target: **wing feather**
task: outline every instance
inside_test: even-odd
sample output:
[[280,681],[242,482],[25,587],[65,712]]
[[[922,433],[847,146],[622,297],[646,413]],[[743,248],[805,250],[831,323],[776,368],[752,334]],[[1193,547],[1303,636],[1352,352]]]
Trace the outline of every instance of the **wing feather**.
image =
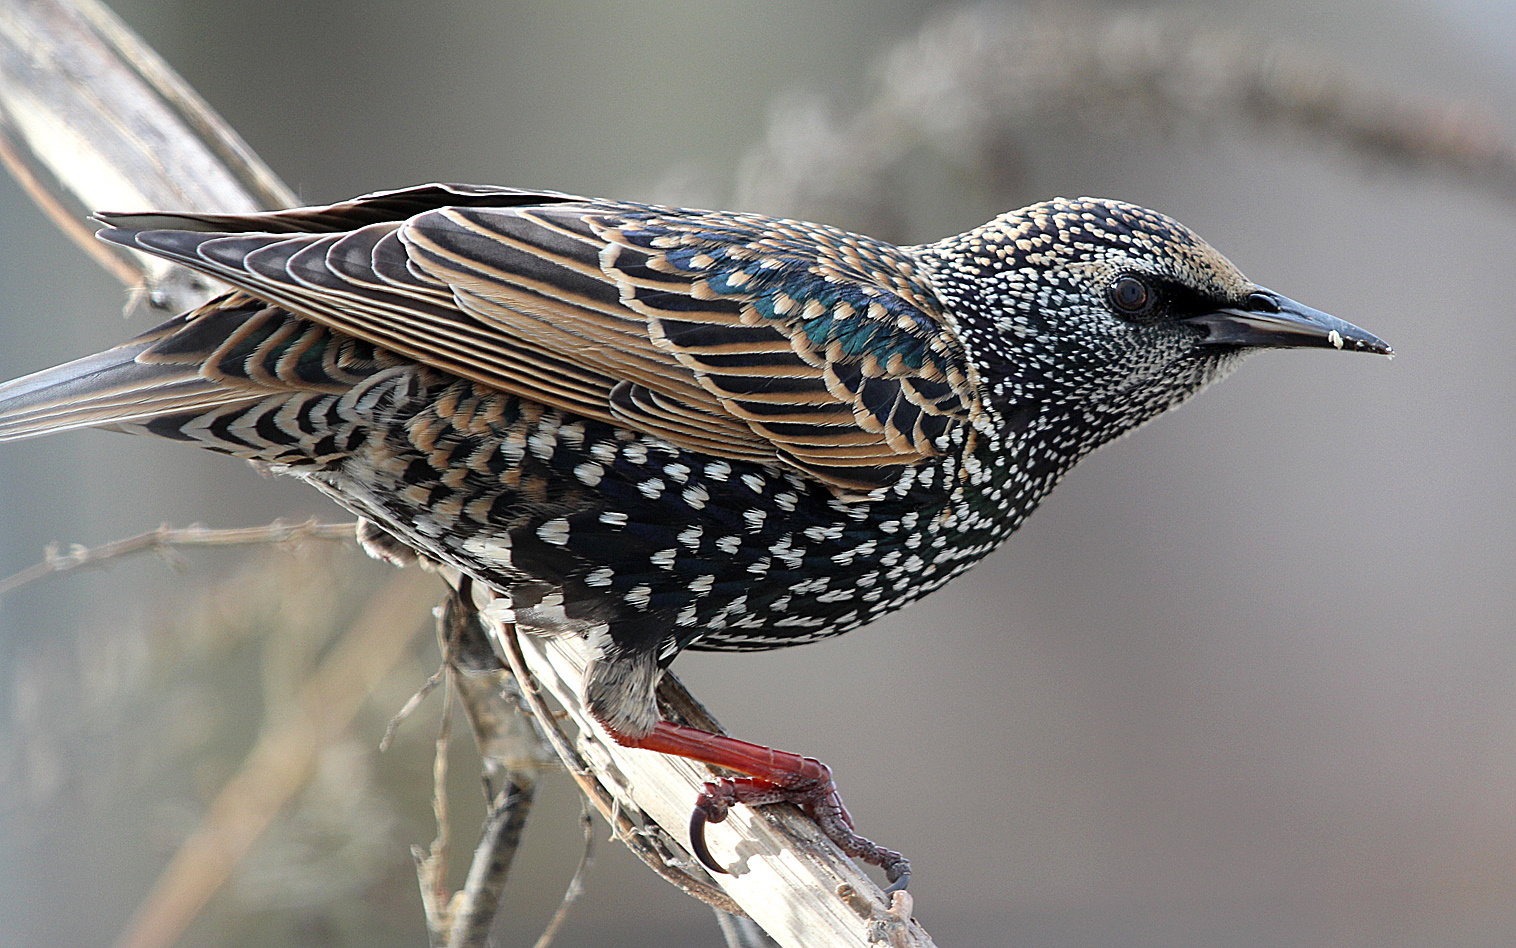
[[[971,421],[979,409],[973,375],[953,327],[909,251],[826,227],[747,215],[673,209],[493,188],[433,185],[328,206],[261,215],[109,215],[102,237],[175,259],[317,323],[408,358],[541,402],[652,433],[702,454],[768,463],[782,461],[842,492],[866,491],[892,482],[904,468],[937,454],[951,428]],[[268,382],[299,367],[313,344],[298,327],[259,343],[280,351],[282,361],[254,367],[249,377]],[[222,356],[235,363],[243,340],[228,339]]]

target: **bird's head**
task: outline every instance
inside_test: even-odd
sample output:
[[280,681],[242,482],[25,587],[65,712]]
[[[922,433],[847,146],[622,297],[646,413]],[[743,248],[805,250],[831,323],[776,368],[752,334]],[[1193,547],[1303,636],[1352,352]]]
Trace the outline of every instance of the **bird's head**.
[[1228,371],[1243,355],[1261,348],[1322,347],[1390,354],[1390,346],[1364,330],[1252,283],[1228,260],[1181,223],[1143,208],[1104,199],[1053,200],[1008,213],[969,233],[932,246],[941,264],[959,278],[945,280],[959,296],[945,301],[958,320],[958,329],[984,371],[980,384],[993,402],[1056,404],[1099,422],[1098,441],[1121,433],[1185,399]]

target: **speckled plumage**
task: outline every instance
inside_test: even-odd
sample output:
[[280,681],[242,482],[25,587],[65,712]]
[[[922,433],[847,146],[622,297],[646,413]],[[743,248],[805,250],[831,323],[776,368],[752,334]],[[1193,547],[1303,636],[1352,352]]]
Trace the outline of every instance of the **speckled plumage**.
[[1005,215],[963,235],[903,248],[816,224],[482,187],[432,185],[316,208],[253,216],[105,215],[104,238],[169,258],[231,283],[238,289],[117,349],[0,387],[0,440],[85,424],[150,433],[253,459],[304,479],[422,554],[450,564],[506,595],[521,620],[589,635],[602,652],[587,687],[591,709],[615,731],[636,737],[653,727],[656,673],[684,648],[756,650],[807,642],[851,629],[936,589],[1003,542],[1079,457],[1197,392],[1257,346],[1335,345],[1388,352],[1377,338],[1257,287],[1184,226],[1153,212],[1112,201],[1058,199]]

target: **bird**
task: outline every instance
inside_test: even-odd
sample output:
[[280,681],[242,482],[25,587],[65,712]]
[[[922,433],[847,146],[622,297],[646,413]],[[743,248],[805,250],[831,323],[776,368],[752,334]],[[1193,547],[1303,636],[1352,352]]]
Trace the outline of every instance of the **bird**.
[[593,653],[583,700],[614,740],[738,771],[705,784],[691,815],[691,852],[718,873],[703,832],[736,805],[795,801],[847,853],[882,868],[893,890],[910,881],[909,861],[857,834],[824,763],[660,720],[654,694],[661,673],[682,650],[753,651],[796,645],[847,632],[938,589],[1002,544],[1081,457],[1191,397],[1258,349],[1310,347],[1393,354],[1378,336],[1256,284],[1187,227],[1160,213],[1115,200],[1058,198],[1011,211],[963,234],[905,247],[820,224],[745,213],[691,209],[493,186],[430,183],[326,205],[248,214],[98,213],[101,239],[175,262],[230,285],[225,293],[115,348],[0,385],[0,441],[86,426],[156,436],[229,454],[306,482],[359,516],[359,537],[376,556],[439,562],[498,597],[507,619],[537,632],[585,636]]

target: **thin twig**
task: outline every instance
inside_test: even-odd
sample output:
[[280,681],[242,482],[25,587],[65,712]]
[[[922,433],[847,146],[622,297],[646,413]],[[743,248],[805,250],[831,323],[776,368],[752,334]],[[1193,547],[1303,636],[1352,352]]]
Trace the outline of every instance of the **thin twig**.
[[426,854],[417,858],[417,874],[432,948],[444,948],[449,944],[453,923],[453,903],[448,894],[445,880],[448,848],[451,832],[447,793],[448,754],[451,734],[451,688],[444,687],[443,708],[438,734],[434,743],[432,805],[437,832]]
[[197,524],[178,529],[165,524],[151,531],[92,547],[74,544],[65,551],[54,545],[47,547],[42,561],[0,580],[0,597],[28,584],[49,576],[85,567],[99,567],[112,561],[143,552],[152,552],[167,556],[174,548],[249,545],[294,544],[309,540],[353,540],[355,526],[354,522],[328,523],[313,519],[293,524],[280,520],[258,527],[213,529]]
[[[417,866],[432,944],[452,948],[479,948],[487,943],[533,801],[539,771],[548,758],[541,732],[527,723],[511,705],[508,696],[514,690],[489,647],[469,597],[471,581],[463,577],[450,592],[437,614],[437,629],[443,656],[443,667],[431,680],[441,677],[447,682],[447,695],[458,694],[475,733],[484,766],[484,781],[489,809],[463,889],[448,897],[444,883],[447,835],[444,778],[440,757],[435,782],[439,835],[429,854],[418,856]],[[423,689],[406,707],[412,707],[427,689]]]
[[548,948],[556,937],[572,906],[584,891],[583,878],[593,862],[595,845],[594,821],[587,799],[581,799],[581,820],[584,836],[584,846],[578,863],[558,907],[532,948]]
[[517,772],[492,801],[464,887],[452,900],[452,925],[447,944],[448,948],[482,948],[487,942],[509,875],[509,870],[534,800],[536,781],[532,776]]

